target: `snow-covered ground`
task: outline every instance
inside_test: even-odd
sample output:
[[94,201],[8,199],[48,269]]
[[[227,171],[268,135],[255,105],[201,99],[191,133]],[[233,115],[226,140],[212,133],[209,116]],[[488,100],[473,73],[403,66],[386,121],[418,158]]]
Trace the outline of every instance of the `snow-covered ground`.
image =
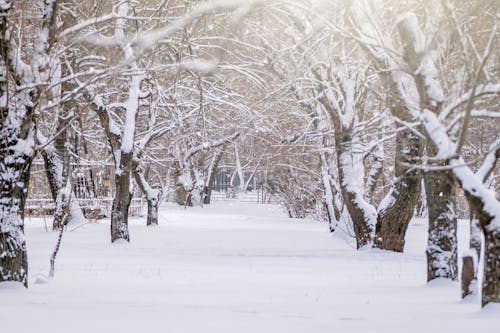
[[[109,240],[109,222],[90,223],[77,228],[73,225],[66,234],[57,262],[55,279],[45,284],[35,283],[48,270],[49,256],[57,237],[56,233],[46,232],[42,219],[28,219],[26,223],[30,268],[30,286],[29,290],[10,284],[0,284],[0,332],[63,332],[67,333],[124,332],[302,332],[480,332],[488,329],[492,332],[500,326],[500,307],[489,307],[481,311],[476,299],[460,300],[458,283],[437,282],[430,285],[425,285],[425,260],[424,255],[426,226],[422,223],[413,224],[408,233],[407,248],[404,255],[379,251],[355,251],[342,233],[330,234],[325,224],[288,219],[277,206],[247,203],[221,202],[202,208],[187,209],[168,205],[161,209],[159,227],[147,228],[143,219],[132,219],[131,224],[131,244],[111,244]],[[467,226],[461,224],[461,233],[465,234]]]

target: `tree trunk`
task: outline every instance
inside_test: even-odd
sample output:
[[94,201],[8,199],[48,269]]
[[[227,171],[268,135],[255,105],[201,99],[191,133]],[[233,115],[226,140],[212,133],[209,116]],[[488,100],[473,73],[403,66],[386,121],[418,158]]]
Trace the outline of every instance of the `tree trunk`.
[[113,203],[111,218],[111,238],[112,242],[122,239],[128,242],[130,241],[128,226],[128,220],[129,208],[132,198],[131,170],[133,153],[122,153],[120,161],[120,169],[117,170],[115,174],[115,187],[116,191]]
[[[489,193],[479,191],[476,187],[469,184],[464,185],[463,181],[462,174],[459,174],[458,180],[468,201],[470,209],[478,219],[478,223],[484,235],[484,257],[482,261],[484,265],[482,287],[482,305],[484,306],[490,303],[500,303],[500,231],[497,226],[499,217],[497,211],[484,205],[489,200],[494,200],[494,196],[488,197]],[[455,174],[459,173],[464,167],[459,166],[454,169]],[[452,166],[458,163],[454,160]]]
[[496,303],[500,303],[500,230],[493,228],[489,229],[485,227],[484,232],[484,270],[482,286],[482,304],[483,306],[491,302]]
[[340,132],[337,127],[335,133],[335,140],[337,151],[337,158],[341,190],[345,205],[350,215],[352,221],[358,249],[372,244],[373,238],[373,227],[375,224],[377,214],[375,209],[372,205],[365,201],[364,197],[363,186],[359,184],[360,180],[355,178],[364,177],[363,173],[356,172],[355,169],[361,166],[357,163],[362,163],[362,156],[356,158],[355,154],[361,154],[354,151],[354,143],[350,133]]
[[[457,221],[455,213],[455,190],[454,177],[451,170],[442,170],[438,171],[432,171],[424,173],[424,180],[426,193],[429,223],[427,249],[426,248],[427,264],[427,282],[438,278],[448,278],[453,280],[457,280]],[[436,154],[433,151],[429,153]],[[445,166],[445,163],[440,165]]]
[[[33,127],[29,124],[26,133],[24,125],[19,128],[14,128],[2,123],[0,130],[0,172],[0,282],[7,281],[18,281],[28,287],[28,272],[27,253],[24,234],[24,209],[27,193],[31,166],[33,155]],[[23,147],[22,151],[18,147]]]
[[[471,210],[470,215],[470,238],[469,247],[472,255],[463,256],[462,277],[462,296],[463,298],[469,295],[476,295],[479,293],[478,286],[478,264],[481,259],[481,238],[482,232],[479,225],[478,221],[475,217],[473,212]],[[471,264],[469,261],[469,257],[473,260]]]
[[158,225],[158,212],[159,200],[149,200],[148,198],[147,203],[148,210],[147,213],[147,226],[154,226]]
[[147,212],[147,226],[151,226],[158,225],[158,209],[160,201],[161,191],[151,188],[146,179],[143,171],[138,161],[134,160],[134,176],[137,183],[146,198],[147,202],[148,211]]
[[323,186],[325,195],[325,203],[330,232],[334,232],[336,230],[340,216],[340,213],[335,205],[334,194],[334,190],[331,182],[332,182],[329,171],[329,159],[326,153],[322,152],[320,153],[322,182]]
[[375,239],[374,244],[376,248],[398,252],[403,252],[404,248],[406,231],[412,217],[420,195],[421,177],[419,170],[413,170],[408,165],[414,164],[417,158],[421,156],[422,146],[422,140],[414,133],[410,130],[398,132],[396,139],[396,157],[395,176],[397,177],[390,191],[382,201],[379,208],[375,233]]
[[474,264],[473,256],[463,256],[462,259],[463,264],[462,265],[461,283],[462,295],[462,299],[469,295],[474,294],[477,287],[475,284],[476,278],[476,268]]
[[70,215],[70,203],[69,196],[65,191],[70,173],[69,135],[66,127],[69,123],[70,119],[68,112],[64,112],[58,115],[58,125],[56,130],[58,134],[54,139],[54,143],[49,143],[41,152],[43,158],[47,177],[53,200],[55,205],[52,229],[57,230],[64,226]]
[[210,204],[211,200],[212,188],[214,183],[217,176],[217,172],[218,166],[222,158],[223,154],[223,149],[219,149],[221,150],[216,151],[214,156],[212,162],[209,167],[209,174],[207,186],[206,185],[204,194],[203,203],[205,204]]

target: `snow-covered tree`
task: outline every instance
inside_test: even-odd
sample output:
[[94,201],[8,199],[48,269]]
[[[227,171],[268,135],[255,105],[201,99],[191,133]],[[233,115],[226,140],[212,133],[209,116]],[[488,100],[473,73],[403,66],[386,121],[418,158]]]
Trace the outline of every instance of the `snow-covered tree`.
[[[24,235],[24,210],[31,165],[33,159],[35,144],[35,130],[36,109],[44,92],[43,85],[48,82],[50,49],[54,41],[56,26],[55,20],[57,11],[58,1],[45,0],[36,3],[40,8],[41,19],[29,26],[17,26],[16,19],[23,8],[15,7],[21,3],[8,0],[1,0],[0,5],[0,145],[0,213],[0,281],[18,281],[28,286],[28,269],[26,247]],[[29,43],[21,38],[16,29],[25,29],[30,32],[28,37]]]

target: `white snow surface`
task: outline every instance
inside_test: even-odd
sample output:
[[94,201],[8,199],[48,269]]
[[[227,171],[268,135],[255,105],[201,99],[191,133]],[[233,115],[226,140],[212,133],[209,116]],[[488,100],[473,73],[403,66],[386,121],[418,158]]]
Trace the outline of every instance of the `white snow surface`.
[[[26,290],[11,283],[0,283],[0,320],[2,332],[121,332],[376,332],[472,332],[491,331],[500,326],[500,306],[489,306],[481,312],[477,296],[461,301],[458,283],[440,281],[425,285],[425,250],[427,226],[421,220],[410,224],[405,254],[371,250],[355,251],[353,242],[340,231],[330,235],[327,223],[288,219],[278,206],[231,202],[218,202],[202,208],[186,209],[168,204],[160,208],[160,226],[146,228],[145,219],[133,218],[130,223],[131,244],[110,244],[109,221],[73,226],[66,232],[56,264],[55,278],[47,283],[37,283],[48,271],[49,257],[57,238],[57,233],[45,231],[43,219],[26,219],[26,228],[30,267],[30,288]],[[462,222],[459,227],[460,247],[464,250],[468,225]]]

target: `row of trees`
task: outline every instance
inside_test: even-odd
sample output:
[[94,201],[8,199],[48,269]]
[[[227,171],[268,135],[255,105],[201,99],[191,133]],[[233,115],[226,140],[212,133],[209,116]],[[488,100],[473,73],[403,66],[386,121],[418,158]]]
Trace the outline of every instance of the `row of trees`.
[[135,182],[148,200],[148,224],[158,224],[157,208],[166,191],[175,190],[178,204],[197,205],[208,203],[217,167],[227,159],[234,160],[234,173],[245,190],[243,170],[259,176],[262,185],[279,197],[291,217],[303,217],[313,212],[328,221],[333,232],[341,221],[351,226],[358,248],[373,247],[402,253],[407,229],[419,206],[427,207],[429,222],[427,257],[428,281],[438,278],[457,279],[457,218],[454,209],[458,190],[466,196],[473,217],[471,225],[471,247],[475,254],[472,281],[477,274],[480,249],[477,235],[484,235],[482,303],[500,302],[500,204],[495,193],[496,162],[500,155],[498,97],[498,24],[499,6],[494,0],[465,5],[459,1],[445,0],[437,3],[413,1],[397,4],[387,1],[218,1],[195,3],[188,1],[86,1],[56,0],[15,2],[0,0],[0,103],[1,111],[0,148],[2,152],[0,198],[0,281],[13,280],[27,284],[27,262],[23,229],[24,209],[31,164],[37,152],[43,157],[55,206],[54,227],[61,230],[78,208],[72,200],[72,160],[90,158],[89,150],[108,157],[114,162],[114,199],[111,217],[111,240],[129,240],[128,211]]

